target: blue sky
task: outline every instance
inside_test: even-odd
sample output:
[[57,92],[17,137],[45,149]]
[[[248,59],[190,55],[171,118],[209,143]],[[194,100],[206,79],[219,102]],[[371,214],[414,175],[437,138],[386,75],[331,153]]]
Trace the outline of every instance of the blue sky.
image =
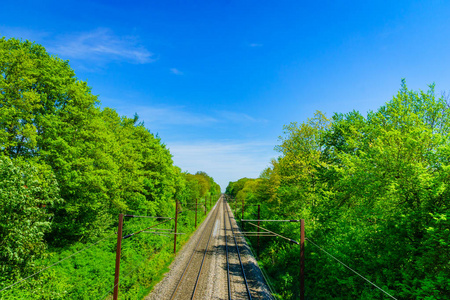
[[416,90],[427,89],[427,85],[434,82],[438,94],[450,90],[450,1],[248,1],[244,0],[202,1],[16,1],[0,2],[0,36],[29,39],[45,46],[49,52],[69,61],[78,78],[87,81],[104,106],[115,108],[120,114],[131,116],[136,112],[153,133],[157,133],[173,154],[175,164],[192,173],[202,170],[213,176],[224,190],[228,182],[244,177],[256,177],[279,154],[273,150],[282,132],[282,126],[293,121],[302,122],[319,110],[330,116],[335,112],[375,110],[393,96],[400,87],[401,78],[405,78],[409,87]]

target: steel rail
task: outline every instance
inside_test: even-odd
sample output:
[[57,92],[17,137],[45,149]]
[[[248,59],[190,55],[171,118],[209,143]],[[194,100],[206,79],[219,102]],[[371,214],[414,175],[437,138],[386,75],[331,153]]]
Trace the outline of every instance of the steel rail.
[[[264,269],[260,267],[261,273],[265,281],[269,288],[270,292],[270,300],[276,300],[273,295],[277,294],[277,293],[269,279],[267,274]],[[253,247],[250,245],[249,244],[249,249],[253,257],[256,257]]]
[[[203,239],[204,233],[205,235],[205,231],[206,230],[202,231],[201,235],[195,247],[195,248],[190,257],[188,263],[183,271],[183,272],[175,288],[175,289],[170,298],[170,300],[172,300],[174,299],[179,288],[189,267],[193,257],[194,257],[194,255],[197,251],[198,247]],[[212,231],[214,228],[214,224],[212,227]],[[207,227],[206,225],[205,227]]]
[[217,217],[219,209],[216,209],[215,216],[212,220],[213,220],[213,225],[211,229],[210,235],[207,243],[200,267],[199,271],[194,288],[191,299],[194,299],[197,290],[198,284],[201,274],[204,262],[208,249],[209,243],[213,234],[214,230],[214,221],[217,220]]
[[229,300],[232,300],[231,294],[230,277],[229,263],[228,254],[228,239],[226,222],[225,209],[225,200],[223,200],[223,212],[224,228],[225,238],[226,250],[226,254],[227,272],[227,280],[228,292],[228,296]]
[[235,236],[233,227],[231,222],[231,218],[228,209],[226,208],[230,224],[232,235],[234,239],[237,252],[241,268],[241,271],[243,276],[247,291],[247,293],[249,300],[253,300],[252,299],[250,291],[245,273],[244,267],[242,262],[240,254],[239,247],[237,243],[236,236]]

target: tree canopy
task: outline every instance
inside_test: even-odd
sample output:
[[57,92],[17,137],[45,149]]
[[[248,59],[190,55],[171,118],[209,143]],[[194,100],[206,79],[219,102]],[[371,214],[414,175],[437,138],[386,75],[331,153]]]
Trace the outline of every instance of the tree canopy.
[[[432,84],[427,91],[410,91],[403,80],[401,88],[391,101],[365,117],[356,111],[345,114],[335,114],[330,120],[318,111],[312,119],[301,124],[293,123],[284,127],[284,133],[277,148],[281,156],[272,162],[272,167],[263,171],[259,179],[248,180],[244,178],[227,186],[227,192],[242,197],[250,204],[258,203],[264,206],[262,218],[295,219],[306,219],[306,237],[321,246],[383,289],[399,299],[447,299],[450,294],[450,229],[449,185],[450,155],[449,147],[450,107],[443,97],[437,98]],[[383,299],[383,295],[356,275],[340,266],[312,244],[307,242],[306,249],[307,296],[316,299]],[[283,299],[293,299],[298,296],[297,267],[285,263],[299,252],[296,247],[273,239],[265,241],[261,262],[274,280]],[[297,227],[272,224],[271,229],[296,239],[299,232]],[[248,207],[249,214],[254,208]]]
[[[101,108],[98,100],[86,82],[77,79],[68,62],[48,54],[43,46],[27,41],[1,38],[0,43],[0,205],[1,215],[0,233],[1,283],[23,277],[36,269],[36,261],[80,243],[91,242],[113,230],[119,213],[159,216],[172,216],[177,198],[192,201],[193,197],[217,196],[221,191],[212,178],[202,171],[194,175],[183,172],[173,164],[172,155],[164,143],[139,121],[137,114],[132,118],[120,115],[112,108]],[[152,247],[161,250],[150,241],[139,250],[129,250],[151,252]],[[191,178],[195,179],[196,184],[191,184]],[[185,230],[194,230],[192,225]],[[61,291],[71,288],[64,286]]]

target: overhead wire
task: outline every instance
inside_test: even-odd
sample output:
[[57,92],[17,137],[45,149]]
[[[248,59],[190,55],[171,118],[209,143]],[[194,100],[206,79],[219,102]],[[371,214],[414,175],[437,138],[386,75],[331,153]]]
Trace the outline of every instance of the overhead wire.
[[62,259],[31,275],[27,277],[22,279],[17,282],[2,289],[0,291],[1,292],[10,288],[44,271],[66,260],[71,257],[72,257],[81,252],[90,248],[104,240],[114,235],[116,235],[116,233],[112,233],[114,234],[109,235],[106,237],[72,254]]
[[165,219],[174,219],[170,217],[166,217],[150,216],[144,216],[128,215],[124,215],[124,217],[135,218],[150,218]]
[[167,219],[169,220],[166,220],[155,225],[153,225],[151,226],[134,233],[130,234],[127,235],[122,238],[125,239],[129,238],[134,235],[136,235],[146,230],[157,226],[164,223],[168,222],[171,219]]
[[325,250],[321,247],[319,246],[310,239],[308,238],[305,239],[308,241],[325,253],[332,258],[362,278],[374,286],[393,299],[398,300],[398,299],[393,296],[379,287],[375,284],[347,265]]
[[173,229],[165,228],[153,228],[153,230],[169,231],[175,231]]
[[259,220],[257,219],[253,220],[241,219],[241,222],[300,222],[300,220]]
[[[123,239],[125,239],[142,232],[146,232],[146,230],[151,228],[154,230],[164,230],[161,232],[152,232],[152,233],[161,235],[162,236],[168,236],[164,234],[166,233],[173,234],[167,231],[174,231],[170,229],[158,228],[153,228],[159,225],[167,222],[173,219],[174,218],[162,218],[164,219],[168,219],[164,221],[151,226],[134,233],[124,236]],[[116,285],[115,285],[104,294],[98,299],[104,299],[115,287],[119,285],[121,281],[135,271],[141,266],[143,262],[149,259],[153,253],[148,257],[147,257],[138,264],[133,270],[129,272],[125,275],[121,277]]]
[[101,299],[105,299],[105,295],[106,297],[110,292],[114,290],[115,287],[119,285],[119,284],[123,279],[127,277],[135,271],[141,266],[143,262],[149,259],[154,254],[152,251],[151,255],[142,260],[133,270],[129,272],[125,275],[121,276],[117,284],[115,285],[99,298],[99,300]]
[[282,238],[291,242],[295,244],[300,244],[299,242],[292,239],[288,238],[276,233],[259,226],[254,224],[250,222],[248,223],[250,224],[261,229],[270,233],[274,235]]

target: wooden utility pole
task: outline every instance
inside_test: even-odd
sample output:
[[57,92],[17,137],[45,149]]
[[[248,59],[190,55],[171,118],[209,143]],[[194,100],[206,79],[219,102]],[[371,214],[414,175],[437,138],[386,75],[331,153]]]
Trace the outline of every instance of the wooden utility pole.
[[258,234],[257,241],[257,256],[259,260],[260,250],[260,238],[259,234],[260,230],[259,225],[260,227],[260,204],[258,204],[258,226],[257,230]]
[[304,219],[301,219],[300,225],[301,227],[300,251],[300,300],[304,300],[305,299],[304,274],[305,261],[304,252],[305,232],[305,224]]
[[206,216],[207,210],[207,198],[205,195],[205,208],[204,213]]
[[198,204],[198,198],[196,198],[196,202],[195,215],[195,229],[197,226],[197,218]]
[[[244,197],[242,200],[242,215],[241,220],[244,219]],[[244,225],[242,221],[239,223],[241,223],[242,229],[244,229]]]
[[113,300],[117,300],[118,298],[119,278],[120,263],[121,249],[122,233],[123,225],[123,214],[119,214],[119,221],[117,237],[116,255],[115,274],[114,285],[114,289]]
[[174,255],[176,252],[176,246],[177,230],[177,226],[178,210],[178,202],[176,199],[175,215],[175,220],[174,237]]

